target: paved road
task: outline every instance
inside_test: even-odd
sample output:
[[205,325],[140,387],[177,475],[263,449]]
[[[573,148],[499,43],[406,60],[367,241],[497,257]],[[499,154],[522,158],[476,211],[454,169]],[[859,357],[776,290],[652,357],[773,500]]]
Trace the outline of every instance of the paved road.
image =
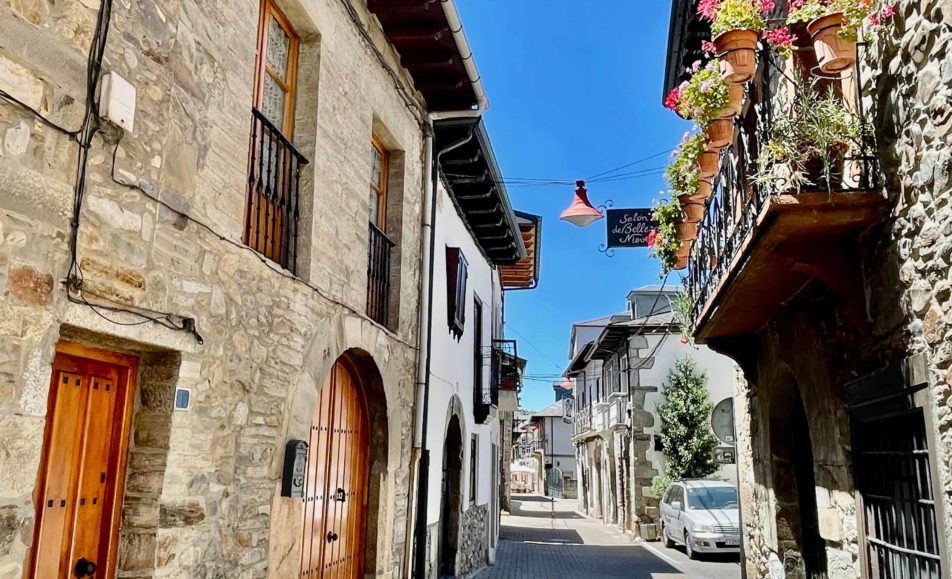
[[666,549],[659,543],[639,545],[615,529],[581,516],[575,512],[576,500],[558,500],[553,503],[546,498],[528,495],[515,495],[513,499],[513,513],[503,517],[496,563],[476,575],[473,579],[575,579],[675,579],[739,579],[740,568],[736,557],[726,559],[721,557],[707,561],[689,561],[682,551]]

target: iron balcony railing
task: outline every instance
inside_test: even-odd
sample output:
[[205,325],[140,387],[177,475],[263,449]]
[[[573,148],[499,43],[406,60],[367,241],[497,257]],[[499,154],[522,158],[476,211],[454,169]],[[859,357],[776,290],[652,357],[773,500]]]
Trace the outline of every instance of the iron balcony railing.
[[[721,282],[729,274],[730,266],[757,228],[758,217],[772,197],[783,194],[794,195],[800,193],[784,181],[754,180],[758,170],[758,160],[770,136],[773,120],[787,111],[777,110],[779,101],[775,96],[781,93],[790,94],[797,82],[784,70],[782,58],[767,46],[758,50],[759,66],[757,75],[748,85],[745,112],[734,119],[735,141],[721,152],[719,172],[714,181],[714,192],[708,203],[690,254],[687,284],[692,303],[692,320],[696,323]],[[850,144],[851,150],[842,160],[842,174],[828,183],[802,188],[802,192],[827,192],[831,195],[879,190],[879,168],[874,139],[868,130],[863,130],[864,136],[857,142]],[[856,94],[851,97],[855,112],[864,127],[868,127],[867,114],[864,108],[860,67],[863,46],[860,42],[860,54],[849,78]],[[821,183],[818,166],[809,177],[816,183]]]
[[368,270],[367,315],[375,321],[385,326],[389,324],[391,265],[392,250],[395,245],[375,224],[369,223],[369,251]]
[[578,434],[585,432],[591,429],[592,417],[592,410],[590,406],[578,410],[575,416],[575,432]]
[[248,179],[248,193],[243,240],[245,244],[292,272],[295,270],[298,223],[300,209],[299,194],[301,168],[310,162],[282,132],[259,111],[253,108],[251,128]]
[[492,378],[491,383],[496,392],[490,392],[490,400],[498,400],[498,390],[517,391],[521,388],[521,372],[518,359],[517,344],[516,340],[493,340],[492,355]]

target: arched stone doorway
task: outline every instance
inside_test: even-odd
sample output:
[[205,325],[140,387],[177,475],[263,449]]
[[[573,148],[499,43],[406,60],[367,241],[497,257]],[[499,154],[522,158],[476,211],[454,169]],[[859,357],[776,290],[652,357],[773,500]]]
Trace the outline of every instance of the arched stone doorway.
[[439,544],[438,559],[440,576],[456,576],[456,562],[458,550],[460,519],[462,504],[461,488],[463,459],[462,428],[458,415],[454,414],[450,418],[446,433],[442,465],[442,475]]
[[387,433],[385,399],[373,393],[383,388],[376,367],[368,356],[361,356],[359,352],[348,352],[335,362],[317,395],[308,438],[308,455],[301,556],[300,577],[319,577],[331,575],[345,579],[357,579],[376,570],[376,538],[380,485],[377,474],[386,462]]
[[808,420],[798,385],[792,376],[786,373],[776,385],[770,404],[770,439],[772,483],[776,504],[776,525],[778,550],[788,577],[807,577],[824,576],[826,569],[825,544],[819,533],[813,446]]

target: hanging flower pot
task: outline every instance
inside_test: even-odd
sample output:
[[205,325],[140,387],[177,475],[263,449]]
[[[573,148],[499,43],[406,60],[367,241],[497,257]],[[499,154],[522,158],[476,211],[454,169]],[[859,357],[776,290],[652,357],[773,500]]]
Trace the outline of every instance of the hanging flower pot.
[[711,122],[706,130],[708,141],[708,146],[713,149],[719,150],[729,145],[733,139],[733,121],[730,117],[723,119],[716,119]]
[[756,48],[759,36],[758,31],[747,29],[739,30],[730,30],[715,37],[713,41],[717,49],[721,65],[721,72],[725,80],[732,84],[743,84],[752,78],[756,71]]
[[807,29],[813,41],[815,51],[820,70],[827,74],[836,74],[854,65],[857,58],[856,42],[845,38],[840,33],[844,23],[844,15],[840,13],[835,13],[813,20],[808,24]]
[[698,226],[697,222],[691,223],[684,221],[682,221],[675,224],[676,229],[678,236],[682,243],[682,249],[685,242],[689,242],[697,238],[697,234]]
[[705,211],[705,207],[704,200],[698,196],[680,195],[678,198],[681,205],[684,223],[700,223],[703,219]]
[[727,108],[732,114],[733,117],[740,114],[743,108],[744,97],[745,93],[745,83],[741,83],[737,84],[729,84],[729,104]]
[[713,189],[712,178],[706,179],[700,179],[698,183],[698,187],[695,196],[705,200],[709,198],[713,195]]
[[709,149],[704,151],[700,157],[698,164],[699,166],[699,175],[701,179],[711,179],[718,174],[719,166],[719,150]]
[[685,257],[677,256],[674,267],[671,269],[678,270],[682,270],[687,269],[689,263],[689,259],[686,255]]

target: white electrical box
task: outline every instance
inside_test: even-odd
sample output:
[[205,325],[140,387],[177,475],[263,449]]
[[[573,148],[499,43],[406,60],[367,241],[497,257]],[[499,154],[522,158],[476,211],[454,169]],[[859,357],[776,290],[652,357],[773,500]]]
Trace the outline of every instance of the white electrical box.
[[128,132],[133,132],[136,104],[136,90],[134,86],[114,71],[103,76],[101,87],[100,102],[100,115]]

